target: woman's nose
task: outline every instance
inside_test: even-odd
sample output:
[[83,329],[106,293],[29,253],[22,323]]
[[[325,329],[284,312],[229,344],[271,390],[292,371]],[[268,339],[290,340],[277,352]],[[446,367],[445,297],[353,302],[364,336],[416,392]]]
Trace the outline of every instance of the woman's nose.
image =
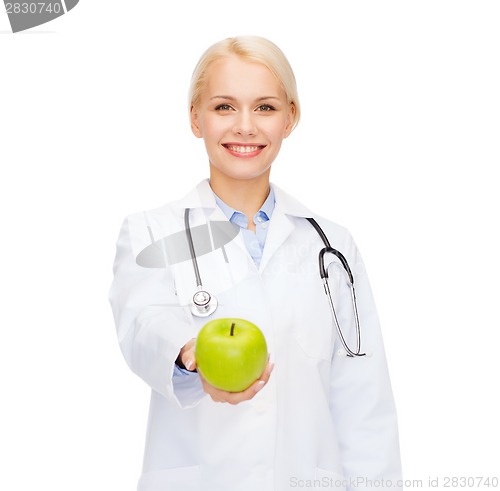
[[253,117],[250,111],[240,111],[237,115],[234,126],[233,130],[235,134],[244,135],[256,135],[257,131],[256,125]]

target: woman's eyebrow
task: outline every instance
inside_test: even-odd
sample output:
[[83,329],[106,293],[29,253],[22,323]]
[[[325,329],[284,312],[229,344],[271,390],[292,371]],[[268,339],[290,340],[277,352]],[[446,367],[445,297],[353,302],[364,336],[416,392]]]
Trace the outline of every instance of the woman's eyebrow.
[[[233,97],[226,95],[218,95],[210,98],[210,100],[219,99],[234,101],[237,99]],[[276,100],[280,100],[280,98],[276,96],[263,96],[265,97],[260,97],[256,99],[255,98],[255,102],[259,102],[261,101],[273,99]]]
[[235,99],[235,98],[231,96],[222,95],[218,95],[210,98],[210,100],[218,99],[222,99],[234,101]]
[[264,96],[266,97],[261,97],[255,100],[258,102],[260,101],[272,99],[277,100],[278,100],[279,102],[280,98],[276,96]]

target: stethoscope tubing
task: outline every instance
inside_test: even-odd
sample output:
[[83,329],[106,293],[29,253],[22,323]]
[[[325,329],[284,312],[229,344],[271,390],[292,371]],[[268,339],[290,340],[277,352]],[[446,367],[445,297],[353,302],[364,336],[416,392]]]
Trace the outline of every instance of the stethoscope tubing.
[[189,219],[190,209],[186,207],[184,216],[186,235],[191,257],[194,272],[196,280],[197,290],[193,296],[192,300],[191,313],[198,317],[207,317],[217,310],[218,303],[217,299],[207,291],[203,289],[203,287],[193,240]]
[[199,272],[199,268],[193,240],[192,235],[189,218],[190,212],[190,207],[185,209],[184,217],[185,227],[187,239],[194,271],[196,282],[198,288],[202,288],[202,283],[201,276]]
[[[361,346],[361,340],[359,319],[354,284],[354,277],[347,261],[341,252],[331,247],[328,238],[316,220],[309,217],[305,217],[314,228],[324,243],[325,247],[320,250],[318,258],[320,276],[322,280],[325,292],[340,341],[346,352],[347,356],[352,357],[363,356],[366,354],[360,352]],[[348,346],[339,323],[328,282],[328,272],[325,266],[324,256],[328,253],[332,253],[338,258],[349,278],[349,284],[354,315],[356,335],[356,350],[354,351]],[[190,208],[185,208],[184,218],[186,235],[191,257],[194,272],[196,280],[197,290],[193,296],[193,303],[191,311],[193,315],[201,317],[206,317],[215,311],[217,307],[217,301],[215,297],[207,292],[203,287],[195,250],[189,219],[190,212]]]
[[[331,246],[325,233],[314,218],[306,217],[321,238],[325,246],[319,253],[318,259],[320,276],[322,280],[332,315],[341,343],[349,357],[365,356],[367,353],[361,353],[361,341],[359,317],[358,313],[354,283],[354,277],[345,256],[339,251]],[[356,350],[354,351],[349,347],[344,337],[336,312],[328,282],[328,272],[325,267],[324,256],[328,253],[332,253],[339,259],[345,271],[349,278],[349,284],[355,324],[356,336]]]

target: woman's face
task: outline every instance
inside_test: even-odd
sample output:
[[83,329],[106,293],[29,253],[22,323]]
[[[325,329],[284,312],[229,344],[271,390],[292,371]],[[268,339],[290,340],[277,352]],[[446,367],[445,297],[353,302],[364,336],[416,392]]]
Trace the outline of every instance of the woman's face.
[[285,91],[271,72],[265,65],[248,61],[233,55],[214,61],[207,71],[207,81],[201,95],[199,104],[191,109],[191,127],[196,137],[203,138],[211,167],[211,176],[218,173],[232,179],[252,179],[269,175],[271,165],[278,154],[283,140],[291,133],[293,123],[294,107],[287,102]]

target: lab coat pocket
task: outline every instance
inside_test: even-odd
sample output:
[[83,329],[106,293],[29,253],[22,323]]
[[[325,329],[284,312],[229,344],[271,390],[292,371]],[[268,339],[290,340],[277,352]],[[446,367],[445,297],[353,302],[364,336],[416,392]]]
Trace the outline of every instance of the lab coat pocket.
[[303,288],[300,289],[301,295],[294,298],[291,303],[293,311],[293,334],[296,341],[302,350],[308,357],[312,358],[330,360],[333,350],[333,329],[331,313],[328,306],[328,302],[319,277],[314,277],[312,281],[307,282],[303,281]]
[[197,491],[199,488],[199,466],[187,466],[148,472],[144,473],[139,480],[138,491],[163,491],[169,489],[187,491]]
[[315,483],[319,484],[322,489],[342,491],[346,490],[347,481],[346,478],[332,471],[327,470],[320,468],[315,468]]
[[294,337],[302,350],[309,358],[326,359],[330,359],[332,355],[331,336],[331,326],[326,322],[319,322],[315,319],[305,319],[295,328]]

